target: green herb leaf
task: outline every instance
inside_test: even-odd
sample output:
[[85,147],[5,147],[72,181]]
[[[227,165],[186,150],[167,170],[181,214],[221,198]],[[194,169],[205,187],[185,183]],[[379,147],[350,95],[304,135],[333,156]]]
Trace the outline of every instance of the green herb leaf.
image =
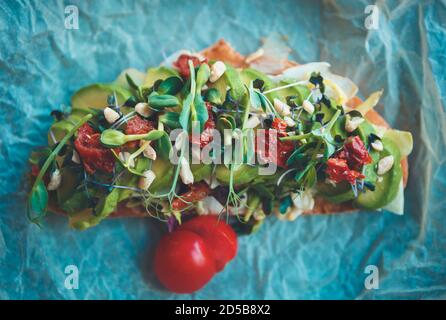
[[141,134],[127,135],[120,131],[115,129],[107,129],[102,132],[100,139],[101,143],[107,147],[111,148],[118,147],[128,142],[132,141],[143,140],[152,141],[161,138],[165,131],[159,130],[153,130],[145,134]]
[[116,208],[118,204],[120,196],[121,189],[115,188],[107,195],[107,196],[102,198],[99,202],[95,209],[95,213],[96,218],[101,220],[111,214]]
[[202,95],[197,94],[196,96],[195,94],[195,100],[194,104],[197,116],[197,120],[199,121],[200,125],[200,130],[203,130],[204,126],[206,122],[209,118],[208,111],[206,105],[201,96]]
[[37,217],[32,217],[29,215],[30,220],[36,222],[42,217],[46,214],[47,207],[48,203],[48,193],[45,186],[44,182],[41,180],[34,185],[29,198],[29,207],[30,211],[28,211]]
[[161,158],[165,160],[169,160],[169,156],[172,149],[172,145],[169,137],[167,133],[165,131],[162,136],[156,141],[155,150],[156,148],[157,153],[160,157]]
[[166,95],[168,94],[164,95],[153,95],[149,96],[148,101],[149,106],[154,109],[159,110],[161,110],[167,107],[174,107],[180,105],[180,103],[177,97],[172,95]]
[[183,107],[179,117],[179,122],[182,128],[186,130],[187,130],[189,123],[191,108],[193,101],[194,95],[191,93],[189,93],[183,103]]
[[288,195],[288,196],[282,199],[280,203],[279,210],[279,211],[281,214],[285,214],[289,207],[292,206],[293,202],[292,201],[291,196]]
[[238,102],[242,101],[243,98],[246,93],[246,88],[242,81],[242,80],[238,71],[229,65],[226,65],[226,70],[224,74],[224,76],[228,83],[229,84],[231,97]]
[[146,134],[146,136],[142,140],[150,141],[154,141],[159,139],[166,133],[162,130],[153,130]]
[[217,89],[213,88],[211,88],[206,92],[205,96],[205,100],[215,105],[221,105],[223,102],[220,93]]
[[172,129],[180,128],[181,126],[181,124],[179,122],[179,113],[175,112],[167,112],[164,114],[159,116],[158,119],[160,122]]
[[[40,218],[44,216],[48,199],[47,192],[42,180],[45,174],[48,169],[53,163],[57,155],[67,142],[81,126],[92,118],[92,114],[87,114],[64,136],[57,146],[48,157],[41,169],[37,177],[31,190],[30,200],[30,204],[28,212],[28,216],[31,221],[38,223]],[[36,203],[37,199],[43,200]],[[36,214],[36,217],[32,217],[33,214]],[[46,194],[46,202],[45,199],[45,192]],[[44,190],[42,188],[42,184],[43,186]],[[45,210],[42,210],[43,207]]]
[[297,182],[301,182],[302,180],[310,169],[313,167],[315,163],[312,161],[310,161],[302,171],[298,171],[295,176],[296,183]]
[[317,172],[315,167],[313,166],[311,166],[307,172],[305,176],[305,188],[313,188],[317,181]]
[[130,88],[134,90],[138,90],[139,87],[138,86],[130,76],[127,72],[125,75],[128,85],[129,83]]
[[183,129],[186,130],[188,129],[189,122],[191,111],[193,107],[192,105],[194,101],[196,87],[195,76],[195,70],[191,61],[189,61],[190,77],[190,91],[183,103],[183,105],[182,110],[180,114],[179,121]]
[[178,76],[174,76],[168,78],[161,82],[157,89],[157,92],[161,95],[175,95],[179,92],[180,92],[184,84],[181,78],[177,77]]
[[118,130],[112,129],[107,129],[102,132],[100,139],[101,143],[107,147],[111,148],[120,146],[126,143],[127,142],[126,137],[126,135],[122,132]]
[[202,87],[208,82],[210,75],[210,68],[208,64],[204,63],[202,63],[199,68],[197,72],[196,79],[196,94],[199,95],[200,95]]

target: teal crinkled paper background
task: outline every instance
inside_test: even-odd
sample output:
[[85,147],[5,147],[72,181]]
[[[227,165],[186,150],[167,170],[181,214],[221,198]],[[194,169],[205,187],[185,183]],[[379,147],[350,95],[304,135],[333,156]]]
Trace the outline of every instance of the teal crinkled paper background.
[[[376,1],[380,11],[378,30],[366,30],[364,8],[373,1],[261,1],[257,0],[217,1],[36,1],[18,0],[0,2],[0,129],[0,299],[161,299],[166,298],[221,299],[353,299],[446,298],[446,168],[445,163],[446,129],[445,114],[446,92],[446,1]],[[313,216],[286,223],[270,219],[256,235],[240,238],[239,255],[202,290],[192,295],[175,295],[160,289],[151,270],[151,253],[163,231],[155,221],[133,219],[109,220],[88,231],[78,232],[69,229],[63,217],[49,216],[43,230],[29,223],[25,216],[27,159],[32,148],[46,143],[46,132],[51,123],[50,111],[68,103],[72,93],[81,87],[94,82],[110,82],[126,67],[142,69],[161,63],[164,56],[183,48],[199,50],[224,37],[243,53],[253,52],[259,45],[261,38],[273,33],[287,35],[292,59],[300,62],[329,61],[336,72],[352,78],[358,85],[363,97],[380,88],[385,88],[385,95],[378,109],[394,127],[413,132],[415,149],[409,159],[411,171],[407,190],[405,216],[397,216],[390,213],[364,212],[331,216]],[[71,3],[79,7],[79,30],[65,30],[64,25],[64,8]],[[379,289],[366,291],[364,268],[372,263],[380,269]],[[78,266],[80,273],[79,290],[66,290],[64,268],[71,264]]]

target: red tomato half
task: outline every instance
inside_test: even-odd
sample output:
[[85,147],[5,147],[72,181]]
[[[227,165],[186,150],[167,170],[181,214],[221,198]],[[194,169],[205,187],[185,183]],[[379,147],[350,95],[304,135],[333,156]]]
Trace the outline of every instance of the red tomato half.
[[155,259],[155,273],[162,284],[169,290],[176,293],[191,293],[203,287],[213,276],[216,272],[216,268],[213,254],[209,246],[207,246],[205,240],[199,235],[193,232],[184,230],[186,231],[176,231],[166,234],[161,240],[156,252]]
[[207,216],[199,216],[183,224],[178,230],[186,230],[194,232],[202,237],[207,245],[211,247],[214,255],[217,271],[221,271],[228,262],[234,258],[237,252],[238,243],[236,234],[230,226],[223,221],[219,221],[217,217],[209,215]]
[[155,253],[155,273],[162,284],[171,291],[178,293],[191,293],[203,287],[213,276],[216,272],[221,271],[228,262],[236,255],[238,243],[236,235],[232,228],[223,221],[218,221],[217,217],[213,216],[199,216],[187,222],[171,233],[169,233],[162,238]]

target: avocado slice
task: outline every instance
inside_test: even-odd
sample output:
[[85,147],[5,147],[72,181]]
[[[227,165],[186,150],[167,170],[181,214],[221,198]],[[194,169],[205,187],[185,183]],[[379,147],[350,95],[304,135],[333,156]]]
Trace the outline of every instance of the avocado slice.
[[191,164],[190,166],[192,173],[194,177],[194,182],[198,182],[203,180],[211,176],[212,172],[212,165],[210,164],[206,164],[200,163],[202,164]]
[[379,155],[380,159],[391,154],[394,158],[394,163],[392,168],[382,176],[382,180],[377,179],[376,182],[374,191],[368,190],[359,194],[355,202],[360,207],[368,209],[375,209],[382,208],[393,200],[397,196],[402,176],[402,172],[400,160],[401,160],[400,152],[398,146],[388,138],[384,137],[382,140],[384,146],[384,150]]
[[[241,77],[244,84],[248,87],[249,87],[251,81],[258,79],[262,80],[264,83],[264,91],[272,89],[276,86],[274,82],[265,74],[257,70],[249,68],[245,68],[241,73]],[[266,95],[271,101],[275,98],[279,98],[278,99],[286,97],[287,96],[281,96],[281,91],[278,92],[273,92]]]
[[[242,164],[238,169],[234,171],[233,176],[233,185],[241,185],[249,183],[257,177],[258,177],[258,167],[252,166],[246,164]],[[230,170],[224,165],[218,165],[216,169],[216,177],[218,181],[224,185],[229,185],[230,179]]]
[[156,177],[148,190],[153,193],[161,192],[172,186],[175,168],[170,162],[159,158],[152,162],[151,170],[154,172]]
[[113,83],[125,89],[130,90],[132,89],[129,84],[127,80],[127,75],[133,80],[136,85],[140,86],[143,84],[146,77],[146,74],[134,68],[129,68],[122,71],[117,78]]
[[72,109],[77,109],[81,108],[85,109],[89,108],[98,109],[102,109],[107,106],[107,97],[115,92],[117,98],[120,105],[124,103],[131,95],[129,91],[119,86],[112,84],[94,84],[89,86],[88,86],[81,89],[74,94],[71,99]]
[[335,203],[342,203],[354,199],[355,195],[352,189],[350,184],[346,182],[341,182],[335,186],[322,182],[317,185],[318,194],[329,201]]
[[160,67],[148,69],[143,85],[143,86],[148,88],[152,87],[157,80],[164,80],[170,77],[175,76],[179,77],[179,74],[177,70],[163,66],[160,66]]

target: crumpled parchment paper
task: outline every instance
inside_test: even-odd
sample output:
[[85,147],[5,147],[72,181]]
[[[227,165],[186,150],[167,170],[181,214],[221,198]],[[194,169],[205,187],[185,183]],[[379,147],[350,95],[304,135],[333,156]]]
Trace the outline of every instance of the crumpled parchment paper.
[[[1,51],[0,61],[0,299],[161,299],[165,298],[244,299],[323,299],[446,298],[446,232],[445,167],[446,25],[446,4],[441,1],[376,1],[379,11],[378,29],[366,29],[364,23],[369,14],[363,12],[372,1],[183,1],[44,1],[21,0],[0,2]],[[255,51],[261,38],[273,33],[286,36],[292,50],[291,57],[298,62],[329,61],[334,72],[348,76],[358,84],[362,97],[384,87],[385,93],[378,109],[395,128],[412,131],[414,138],[414,150],[410,158],[410,176],[406,194],[405,216],[376,212],[304,217],[290,224],[270,219],[256,235],[240,238],[239,255],[202,290],[192,295],[175,295],[162,290],[152,273],[151,254],[165,227],[155,221],[136,219],[109,220],[88,231],[78,232],[69,229],[64,218],[50,215],[42,229],[28,222],[25,216],[27,187],[25,175],[29,168],[27,161],[30,151],[37,146],[46,144],[46,132],[51,123],[50,111],[68,105],[71,94],[84,85],[96,82],[111,82],[124,68],[133,67],[143,70],[160,63],[164,57],[181,48],[200,50],[223,37],[244,54]],[[69,3],[79,8],[79,30],[64,29],[65,8]],[[71,291],[65,287],[65,267],[73,264],[79,269],[79,288]],[[366,290],[367,265],[377,265],[379,272],[379,289]]]

